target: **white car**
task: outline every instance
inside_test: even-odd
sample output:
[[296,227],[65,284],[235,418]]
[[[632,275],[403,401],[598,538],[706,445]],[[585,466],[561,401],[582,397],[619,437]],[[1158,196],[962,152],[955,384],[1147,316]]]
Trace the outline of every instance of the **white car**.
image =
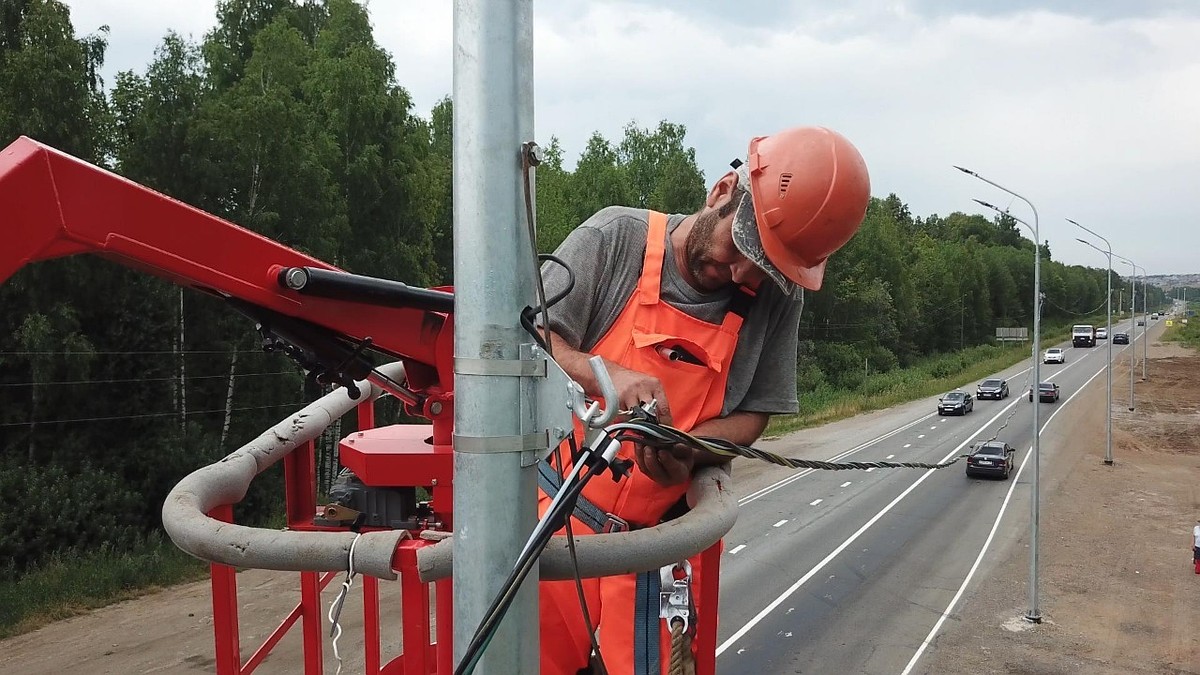
[[1107,332],[1107,328],[1098,328],[1096,331],[1096,339],[1108,339]]
[[1043,360],[1045,364],[1056,363],[1061,364],[1065,363],[1065,353],[1063,349],[1059,348],[1050,348],[1045,351]]

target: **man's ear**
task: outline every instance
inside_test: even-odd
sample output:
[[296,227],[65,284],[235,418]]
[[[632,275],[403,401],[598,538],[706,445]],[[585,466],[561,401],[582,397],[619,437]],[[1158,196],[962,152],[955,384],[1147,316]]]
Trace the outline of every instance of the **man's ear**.
[[737,188],[738,178],[736,172],[730,171],[713,185],[708,194],[706,201],[706,206],[710,208],[719,208],[727,203],[732,197]]

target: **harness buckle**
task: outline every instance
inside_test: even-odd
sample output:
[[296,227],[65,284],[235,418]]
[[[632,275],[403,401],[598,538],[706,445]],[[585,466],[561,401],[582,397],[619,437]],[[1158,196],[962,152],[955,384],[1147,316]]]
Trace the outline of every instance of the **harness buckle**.
[[[677,618],[683,622],[683,631],[687,632],[690,626],[690,613],[691,603],[690,586],[692,578],[692,569],[689,561],[685,560],[677,563],[660,568],[660,618],[665,619],[669,628]],[[676,571],[682,571],[682,578],[676,578]]]
[[628,522],[612,513],[606,513],[606,519],[600,532],[605,534],[625,532],[630,529]]

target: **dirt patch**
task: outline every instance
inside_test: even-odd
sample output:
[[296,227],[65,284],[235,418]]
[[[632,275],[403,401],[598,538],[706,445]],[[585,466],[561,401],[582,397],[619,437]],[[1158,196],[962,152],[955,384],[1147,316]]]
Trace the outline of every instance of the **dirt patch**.
[[1001,553],[1004,559],[989,580],[967,595],[918,671],[928,673],[964,673],[1125,675],[1133,673],[1200,674],[1200,579],[1191,565],[1190,532],[1200,514],[1200,356],[1173,344],[1152,344],[1144,382],[1140,360],[1134,374],[1134,411],[1129,411],[1127,360],[1113,370],[1113,467],[1103,465],[1106,438],[1103,382],[1081,395],[1078,408],[1088,411],[1066,434],[1051,462],[1044,461],[1039,557],[1038,606],[1044,621],[1036,626],[1023,619],[1030,608],[1028,535]]

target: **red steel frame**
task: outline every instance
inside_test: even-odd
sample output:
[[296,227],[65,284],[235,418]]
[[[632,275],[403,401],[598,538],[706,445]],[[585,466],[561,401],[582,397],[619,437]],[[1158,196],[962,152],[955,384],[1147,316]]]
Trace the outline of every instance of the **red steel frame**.
[[[361,582],[364,618],[365,672],[370,675],[429,675],[452,672],[452,622],[440,619],[436,626],[437,641],[431,640],[432,616],[451,617],[452,589],[450,579],[427,584],[419,580],[416,564],[416,551],[433,543],[411,538],[402,542],[393,559],[393,566],[400,576],[402,603],[402,654],[384,663],[381,655],[378,579],[364,575]],[[216,664],[217,675],[247,675],[253,672],[287,633],[299,622],[301,626],[305,674],[318,675],[323,672],[323,656],[325,608],[320,593],[339,573],[300,572],[299,576],[301,595],[299,602],[244,663],[241,656],[236,575],[234,567],[213,563],[211,568]],[[287,522],[290,529],[315,531],[337,529],[312,525],[317,510],[315,497],[316,481],[314,447],[311,440],[284,457]],[[351,438],[370,438],[372,431],[392,431],[395,427],[375,430],[373,403],[367,402],[356,407],[360,429]],[[449,477],[443,477],[434,488],[435,500],[451,491]],[[232,523],[232,506],[222,506],[210,515]],[[428,454],[446,454],[448,449],[426,446]],[[343,444],[343,452],[351,453],[355,450]],[[430,601],[431,585],[434,592],[435,602]],[[426,435],[430,427],[420,426]]]
[[[357,342],[370,337],[373,347],[404,360],[408,386],[422,394],[420,409],[408,411],[429,418],[433,426],[397,425],[376,429],[372,402],[358,405],[358,431],[340,443],[341,460],[369,486],[430,487],[441,529],[452,530],[453,319],[450,314],[427,310],[375,306],[301,295],[278,286],[279,270],[289,267],[337,268],[24,136],[0,151],[0,204],[4,204],[4,245],[0,247],[0,283],[31,262],[88,252],[190,288],[241,301],[320,326]],[[403,540],[392,560],[401,584],[403,654],[385,663],[381,662],[378,579],[363,576],[366,673],[428,675],[453,672],[452,589],[450,580],[424,584],[417,574],[416,553],[430,541]],[[236,572],[229,566],[212,564],[211,573],[217,674],[238,675],[252,673],[297,621],[302,625],[305,673],[321,674],[324,636],[321,592],[338,573],[299,573],[301,600],[243,664],[240,650]],[[331,530],[312,524],[316,510],[314,446],[310,441],[284,458],[287,525],[296,530]],[[720,544],[703,551],[698,591],[703,600],[697,623],[697,675],[715,674],[716,629]],[[232,505],[215,508],[211,516],[232,523]],[[436,641],[431,639],[431,618],[436,613]]]

